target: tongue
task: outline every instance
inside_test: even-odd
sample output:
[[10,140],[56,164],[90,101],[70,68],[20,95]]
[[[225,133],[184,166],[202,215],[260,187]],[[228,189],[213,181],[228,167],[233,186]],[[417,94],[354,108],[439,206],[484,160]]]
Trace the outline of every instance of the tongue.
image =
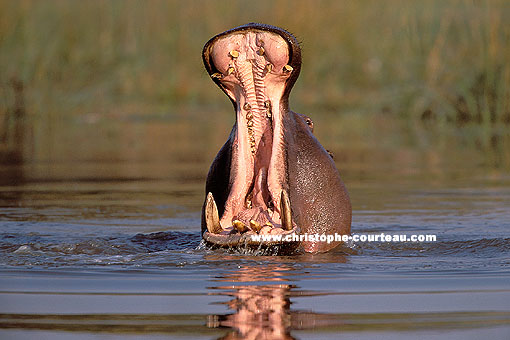
[[266,224],[267,222],[274,223],[271,218],[272,211],[268,210],[273,204],[269,204],[270,196],[267,185],[267,171],[263,166],[258,172],[254,180],[253,188],[246,198],[246,208],[239,212],[235,218],[236,219],[248,224],[252,219],[262,225]]
[[252,192],[253,196],[252,201],[252,207],[260,207],[267,211],[267,207],[268,209],[267,203],[270,197],[269,192],[267,188],[267,172],[265,168],[261,168],[258,173],[255,179],[254,183],[254,188]]

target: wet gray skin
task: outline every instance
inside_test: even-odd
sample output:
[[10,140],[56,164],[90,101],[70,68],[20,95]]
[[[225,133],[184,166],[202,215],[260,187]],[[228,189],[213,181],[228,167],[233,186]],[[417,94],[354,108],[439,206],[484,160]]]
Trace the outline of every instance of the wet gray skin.
[[202,231],[204,240],[210,244],[223,247],[273,247],[289,252],[300,246],[307,252],[324,252],[338,246],[340,242],[303,241],[254,241],[252,235],[293,235],[316,234],[321,235],[350,234],[351,206],[348,194],[331,157],[313,135],[313,124],[309,118],[290,110],[288,100],[291,89],[298,77],[301,66],[300,46],[294,36],[285,30],[273,26],[251,23],[219,34],[208,41],[203,50],[203,60],[207,71],[213,80],[232,101],[236,115],[236,122],[227,141],[216,156],[209,171],[206,183],[206,195],[202,215]]

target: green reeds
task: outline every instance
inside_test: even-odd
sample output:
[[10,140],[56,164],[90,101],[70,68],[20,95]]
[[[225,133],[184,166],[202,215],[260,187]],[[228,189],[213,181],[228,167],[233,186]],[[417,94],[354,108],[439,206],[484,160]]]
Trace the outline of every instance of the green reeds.
[[[281,26],[296,34],[303,46],[304,66],[292,98],[293,107],[298,111],[309,112],[321,109],[336,112],[352,111],[362,113],[383,111],[405,119],[435,121],[440,125],[473,123],[487,125],[510,123],[510,3],[506,1],[317,1],[294,0],[256,1],[20,1],[0,1],[0,82],[4,89],[12,78],[19,79],[25,86],[27,112],[45,121],[90,112],[115,112],[121,115],[136,110],[169,112],[178,107],[194,108],[228,107],[228,103],[208,79],[201,64],[201,50],[204,43],[214,34],[246,22],[257,21]],[[7,98],[0,105],[8,107]]]

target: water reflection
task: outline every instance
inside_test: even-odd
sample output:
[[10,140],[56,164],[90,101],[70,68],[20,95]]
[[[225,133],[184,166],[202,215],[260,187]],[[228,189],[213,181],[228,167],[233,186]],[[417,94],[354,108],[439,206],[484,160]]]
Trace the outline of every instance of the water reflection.
[[[228,327],[234,330],[219,339],[294,339],[290,334],[291,325],[290,304],[290,290],[296,286],[285,284],[280,285],[249,286],[241,287],[231,287],[232,292],[223,294],[233,297],[226,305],[235,313],[223,315],[209,315],[207,325],[212,328]],[[217,287],[225,289],[228,287]]]
[[[315,255],[305,254],[299,256],[272,258],[274,262],[263,264],[247,262],[235,269],[225,271],[215,278],[214,282],[231,282],[232,286],[223,284],[208,288],[218,295],[231,297],[230,301],[222,302],[232,312],[225,314],[208,316],[207,327],[212,328],[218,328],[229,327],[230,331],[218,339],[294,339],[290,331],[315,328],[317,325],[324,326],[343,324],[342,318],[331,318],[323,321],[323,315],[309,311],[300,311],[291,309],[292,302],[290,298],[323,295],[328,293],[301,289],[295,282],[304,277],[308,272],[308,263],[328,262],[345,263],[348,259],[341,253],[335,253]],[[230,258],[223,256],[224,261]],[[239,256],[231,257],[239,260]],[[308,275],[307,279],[312,278]]]
[[[236,283],[230,286],[225,285],[211,288],[209,289],[220,290],[219,295],[232,297],[225,305],[234,313],[219,315],[209,315],[207,325],[211,328],[227,327],[232,330],[219,339],[294,339],[291,335],[291,304],[290,299],[291,293],[297,286],[287,283],[286,272],[292,269],[288,264],[277,264],[263,268],[256,266],[244,266],[235,271],[228,272],[218,278],[218,281],[224,281]],[[277,283],[258,285],[262,281],[282,282]],[[243,284],[249,282],[253,284]]]
[[[466,310],[452,311],[448,302],[463,294],[462,289],[458,291],[441,291],[441,297],[432,295],[424,291],[365,291],[344,285],[337,286],[329,291],[304,289],[295,283],[303,280],[303,286],[309,285],[309,280],[321,280],[320,276],[310,275],[314,270],[309,265],[314,266],[313,260],[308,256],[283,257],[265,266],[258,261],[246,262],[244,257],[237,257],[238,263],[243,263],[235,269],[226,269],[211,281],[219,284],[209,288],[210,294],[229,298],[228,301],[217,302],[228,307],[228,313],[208,315],[206,327],[212,330],[227,329],[226,333],[216,339],[294,339],[306,332],[335,332],[336,335],[347,332],[356,332],[360,335],[366,332],[400,332],[436,330],[443,329],[462,331],[480,329],[490,326],[508,327],[510,314],[505,311],[472,311],[470,306]],[[301,309],[291,308],[297,303],[303,304],[303,300],[309,298],[322,302],[322,312],[315,309]],[[357,304],[364,306],[368,299],[376,306],[373,313],[364,312],[356,308]],[[408,301],[421,301],[426,307],[413,312],[403,312],[417,307],[410,307]],[[338,306],[346,306],[354,312],[328,313],[327,310],[338,310]],[[494,292],[481,290],[480,294],[490,298]],[[224,263],[226,267],[232,266],[228,255]],[[318,262],[329,262],[332,257],[322,259],[319,255]],[[504,296],[507,292],[499,292]],[[336,255],[341,260],[342,256]]]
[[24,152],[27,142],[27,136],[32,132],[27,120],[24,99],[24,86],[22,82],[16,78],[12,78],[10,84],[13,100],[12,106],[6,110],[2,121],[0,121],[0,165],[5,165],[5,167],[0,167],[0,185],[17,185],[23,182],[24,176],[22,165],[24,161]]

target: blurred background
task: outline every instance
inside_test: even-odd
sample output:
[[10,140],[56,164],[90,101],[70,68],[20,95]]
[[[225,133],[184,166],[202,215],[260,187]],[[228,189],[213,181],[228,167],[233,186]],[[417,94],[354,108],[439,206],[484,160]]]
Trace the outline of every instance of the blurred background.
[[184,180],[189,177],[199,182],[205,177],[209,164],[227,137],[234,120],[232,105],[207,76],[201,61],[201,51],[205,42],[215,34],[248,22],[261,22],[283,27],[296,35],[303,46],[303,66],[301,75],[291,95],[291,109],[311,116],[315,123],[315,132],[322,144],[333,152],[340,169],[353,179],[365,176],[365,165],[393,164],[387,170],[408,172],[427,167],[433,175],[440,176],[444,167],[454,168],[468,165],[490,170],[510,169],[510,1],[305,1],[301,0],[241,1],[60,1],[1,0],[0,5],[0,173],[4,185],[29,180],[101,177],[136,178],[166,176],[167,167],[161,164],[186,165],[176,176]]
[[[510,0],[354,0],[139,1],[129,0],[0,0],[0,288],[0,330],[5,338],[125,338],[149,331],[190,338],[216,336],[235,338],[234,327],[252,334],[267,334],[252,327],[262,320],[261,327],[283,336],[310,337],[309,326],[323,339],[380,337],[390,339],[431,336],[435,338],[466,339],[507,338],[510,253]],[[303,58],[301,74],[290,96],[290,108],[313,118],[314,132],[323,146],[332,152],[352,200],[354,234],[435,234],[438,243],[363,243],[318,256],[266,257],[240,256],[198,248],[205,180],[210,164],[230,133],[235,117],[231,103],[204,71],[201,54],[204,43],[216,34],[248,22],[272,24],[291,31],[301,43]],[[243,323],[251,312],[254,322]]]

